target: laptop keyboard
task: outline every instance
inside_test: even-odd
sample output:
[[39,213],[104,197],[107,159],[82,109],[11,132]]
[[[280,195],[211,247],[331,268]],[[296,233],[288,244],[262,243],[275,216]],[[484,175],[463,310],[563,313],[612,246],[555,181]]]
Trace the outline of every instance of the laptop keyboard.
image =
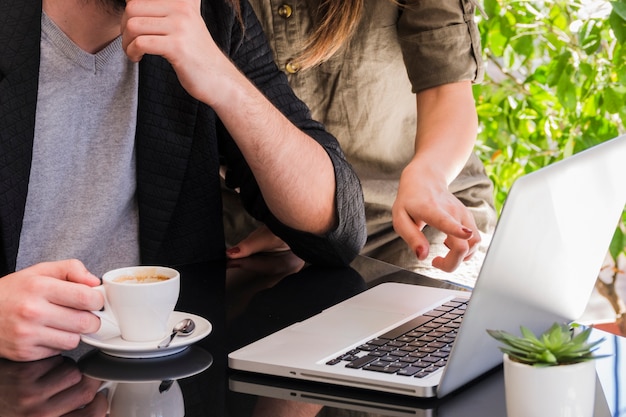
[[326,363],[328,365],[336,366],[342,364],[349,368],[400,375],[401,376],[422,378],[445,366],[468,302],[467,298],[455,298],[434,309],[427,312],[389,331]]

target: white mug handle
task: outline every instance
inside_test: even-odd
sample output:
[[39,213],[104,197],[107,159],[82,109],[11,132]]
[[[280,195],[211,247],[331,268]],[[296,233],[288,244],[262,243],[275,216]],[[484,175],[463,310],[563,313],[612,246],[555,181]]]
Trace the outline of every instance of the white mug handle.
[[118,323],[114,316],[110,305],[103,285],[100,285],[92,288],[92,289],[101,293],[104,299],[104,306],[102,310],[96,311],[91,312],[101,318],[101,325],[100,329],[96,333],[96,335],[108,335],[112,336],[119,335],[120,331]]

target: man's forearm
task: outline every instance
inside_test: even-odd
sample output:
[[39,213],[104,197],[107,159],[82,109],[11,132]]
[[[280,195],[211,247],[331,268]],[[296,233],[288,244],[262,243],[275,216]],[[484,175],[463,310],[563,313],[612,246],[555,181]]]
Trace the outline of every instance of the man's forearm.
[[285,224],[296,229],[318,234],[329,231],[335,225],[335,180],[334,169],[330,158],[322,146],[295,126],[274,107],[242,74],[231,75],[231,81],[222,88],[220,99],[211,104],[237,144],[254,174],[268,206],[275,216]]

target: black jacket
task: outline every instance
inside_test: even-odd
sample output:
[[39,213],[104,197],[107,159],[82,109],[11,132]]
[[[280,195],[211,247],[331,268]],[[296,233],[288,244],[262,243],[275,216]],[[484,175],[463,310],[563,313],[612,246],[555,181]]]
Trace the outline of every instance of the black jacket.
[[[310,119],[309,109],[295,97],[284,76],[276,67],[262,31],[247,1],[242,2],[245,32],[240,26],[230,6],[221,0],[204,1],[202,7],[206,23],[216,42],[232,60],[291,121],[323,145],[333,161],[338,186],[336,198],[340,223],[337,229],[326,236],[315,236],[290,229],[276,220],[265,204],[250,170],[234,142],[212,109],[193,98],[182,88],[170,64],[159,56],[145,56],[140,63],[139,92],[136,138],[137,184],[140,224],[140,250],[142,263],[173,264],[222,259],[225,251],[218,170],[220,163],[228,165],[227,185],[240,188],[244,205],[253,216],[265,223],[289,244],[294,252],[309,262],[334,265],[349,263],[363,246],[366,236],[362,193],[358,179],[345,160],[337,142],[320,124]],[[41,0],[0,0],[0,277],[14,271],[27,193],[32,153],[39,67],[39,47],[41,31]]]

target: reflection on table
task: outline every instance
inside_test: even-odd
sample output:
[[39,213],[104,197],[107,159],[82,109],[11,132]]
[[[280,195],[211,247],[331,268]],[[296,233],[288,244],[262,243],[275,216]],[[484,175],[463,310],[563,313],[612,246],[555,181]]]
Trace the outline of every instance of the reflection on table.
[[[325,385],[232,372],[227,366],[228,352],[316,313],[381,282],[396,281],[422,285],[454,287],[449,284],[427,278],[375,260],[360,257],[348,268],[321,268],[307,265],[289,253],[254,257],[232,263],[176,265],[181,272],[181,296],[176,310],[200,315],[211,322],[213,329],[209,336],[180,353],[161,358],[145,359],[125,359],[111,357],[84,345],[64,355],[29,363],[18,363],[0,360],[0,408],[2,416],[60,416],[72,412],[72,416],[104,416],[135,415],[184,415],[189,417],[228,416],[232,417],[297,416],[487,416],[491,417],[506,416],[502,372],[499,368],[442,400],[423,400]],[[626,340],[618,336],[602,333],[606,338],[601,351],[611,353],[611,357],[597,361],[598,377],[595,417],[626,417],[626,393],[623,382],[626,377]]]

